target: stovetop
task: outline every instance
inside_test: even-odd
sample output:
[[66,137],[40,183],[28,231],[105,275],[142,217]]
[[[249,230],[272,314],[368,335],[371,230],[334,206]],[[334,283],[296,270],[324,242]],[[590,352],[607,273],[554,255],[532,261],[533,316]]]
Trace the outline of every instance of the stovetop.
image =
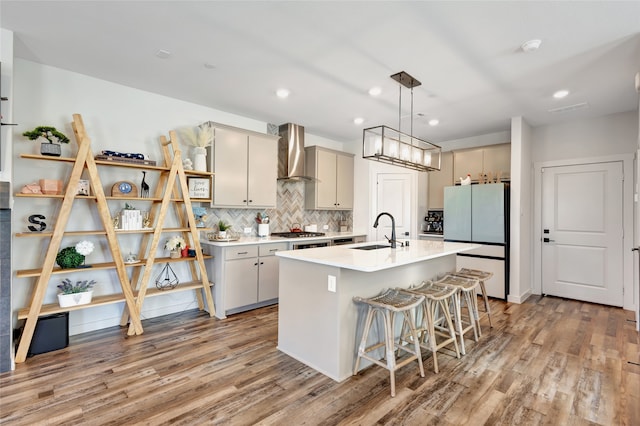
[[316,232],[275,232],[270,234],[272,236],[288,238],[294,238],[315,237],[324,236],[325,234],[326,233]]

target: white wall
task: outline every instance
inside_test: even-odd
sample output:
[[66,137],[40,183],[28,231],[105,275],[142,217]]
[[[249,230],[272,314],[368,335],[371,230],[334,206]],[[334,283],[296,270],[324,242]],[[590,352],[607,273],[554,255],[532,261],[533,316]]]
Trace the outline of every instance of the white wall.
[[511,140],[511,134],[508,130],[493,133],[446,141],[437,144],[442,147],[442,151],[451,151],[500,144],[509,143]]
[[531,128],[522,117],[514,117],[511,121],[511,167],[510,208],[510,268],[509,275],[510,287],[508,301],[521,304],[531,293],[531,252],[532,216],[531,212],[532,188],[531,137]]
[[[36,161],[18,158],[21,153],[39,153],[39,143],[27,140],[20,134],[39,125],[52,125],[72,139],[72,144],[62,146],[63,156],[75,156],[76,148],[71,126],[72,114],[77,113],[82,115],[95,154],[104,149],[148,154],[152,159],[160,160],[159,137],[174,129],[184,126],[193,126],[206,121],[213,121],[255,131],[266,133],[267,123],[154,94],[56,68],[15,59],[14,119],[22,125],[14,130],[14,191],[19,191],[22,186],[40,178],[67,179],[70,168],[57,162]],[[122,304],[78,310],[70,313],[70,335],[119,324]],[[143,319],[197,307],[193,292],[182,292],[146,299],[143,310]],[[15,252],[22,254],[13,258],[13,270],[38,268],[46,250],[46,238],[13,238]],[[15,201],[13,228],[15,232],[26,231],[26,218],[33,213],[44,213],[50,226],[55,222],[57,211],[49,199],[31,200],[20,198]],[[119,290],[119,284],[114,271],[93,271],[89,268],[86,273],[69,275],[70,279],[97,279],[95,294],[108,294]],[[94,229],[100,224],[97,215],[91,205],[76,201],[68,230]],[[101,179],[107,194],[114,182],[121,180],[140,182],[142,176],[139,171],[120,168],[100,168]],[[15,278],[13,304],[15,308],[27,306],[31,292],[32,280]],[[87,263],[111,260],[103,238],[91,237],[98,249],[87,258]],[[139,236],[120,236],[120,243],[124,252],[136,252],[139,245]],[[307,144],[315,144],[341,149],[341,143],[307,134]],[[64,279],[65,275],[55,275],[46,292],[45,303],[55,303],[57,281]],[[172,264],[180,279],[189,279],[185,265]],[[63,247],[77,243],[80,238],[64,238]],[[110,202],[113,213],[123,207],[120,202]],[[157,177],[146,175],[153,191]],[[160,269],[154,271],[149,285],[153,286]],[[146,210],[145,204],[135,202],[136,207]],[[185,156],[189,158],[190,152],[185,149]]]

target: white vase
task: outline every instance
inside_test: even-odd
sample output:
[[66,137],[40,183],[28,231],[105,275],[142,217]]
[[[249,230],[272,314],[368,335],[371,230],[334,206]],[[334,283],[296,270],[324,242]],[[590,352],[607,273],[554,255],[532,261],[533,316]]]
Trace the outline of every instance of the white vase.
[[194,147],[193,151],[194,153],[193,170],[198,171],[207,171],[207,167],[206,150],[204,147]]
[[180,249],[170,250],[170,258],[179,258],[181,257],[181,253]]

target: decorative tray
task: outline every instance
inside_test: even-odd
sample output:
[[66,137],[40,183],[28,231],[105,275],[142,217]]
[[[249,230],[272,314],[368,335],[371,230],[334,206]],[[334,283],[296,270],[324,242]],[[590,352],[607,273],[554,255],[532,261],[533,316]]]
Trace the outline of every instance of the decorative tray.
[[240,238],[236,237],[233,237],[225,238],[212,237],[214,238],[208,238],[209,241],[228,242],[232,241],[236,241]]

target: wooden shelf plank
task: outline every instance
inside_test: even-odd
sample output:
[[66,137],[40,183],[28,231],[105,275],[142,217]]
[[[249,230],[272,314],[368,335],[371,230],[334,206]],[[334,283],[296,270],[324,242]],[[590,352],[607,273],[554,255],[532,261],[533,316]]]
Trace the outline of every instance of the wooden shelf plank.
[[[49,315],[57,313],[65,312],[123,302],[126,300],[121,292],[116,294],[97,296],[93,297],[91,303],[77,306],[62,308],[57,304],[43,304],[39,316]],[[173,289],[160,290],[156,288],[149,288],[144,298],[174,293],[183,291],[203,289],[202,281],[191,282],[181,283]],[[18,320],[27,319],[29,310],[28,308],[23,308],[18,311]],[[134,296],[138,297],[138,292],[134,292]],[[212,283],[209,283],[208,288],[212,287]]]
[[[161,171],[170,171],[170,167],[148,165],[132,163],[118,163],[106,160],[95,160],[95,164],[109,166],[130,168],[150,170]],[[48,156],[36,154],[26,154],[24,153],[20,155],[21,158],[42,160],[74,163],[77,158],[69,157],[62,157]],[[185,175],[196,176],[213,176],[214,172],[209,172],[190,170],[185,170]]]
[[[97,270],[114,269],[116,266],[114,262],[106,262],[102,263],[93,263],[90,268],[64,268],[55,267],[51,269],[51,274],[59,274],[81,272],[91,270]],[[198,258],[193,257],[169,258],[171,257],[156,257],[154,260],[154,264],[161,263],[170,263],[190,261],[196,261]],[[16,271],[16,277],[22,278],[27,277],[37,277],[41,275],[43,269],[27,269],[25,270],[20,270]],[[146,259],[142,259],[141,262],[133,264],[125,264],[125,267],[145,266]],[[205,259],[213,258],[211,255],[203,255],[204,260]]]
[[[92,231],[68,231],[63,234],[66,236],[78,236],[101,235],[105,235],[107,231],[101,230],[94,230]],[[51,237],[54,232],[21,232],[14,235],[19,238],[26,237]],[[147,228],[149,229],[135,230],[115,230],[116,234],[139,234],[152,233],[156,230],[153,228]],[[173,232],[188,232],[189,228],[183,227],[185,228],[164,228],[160,231],[164,233]],[[214,228],[197,228],[201,231],[212,231]]]

